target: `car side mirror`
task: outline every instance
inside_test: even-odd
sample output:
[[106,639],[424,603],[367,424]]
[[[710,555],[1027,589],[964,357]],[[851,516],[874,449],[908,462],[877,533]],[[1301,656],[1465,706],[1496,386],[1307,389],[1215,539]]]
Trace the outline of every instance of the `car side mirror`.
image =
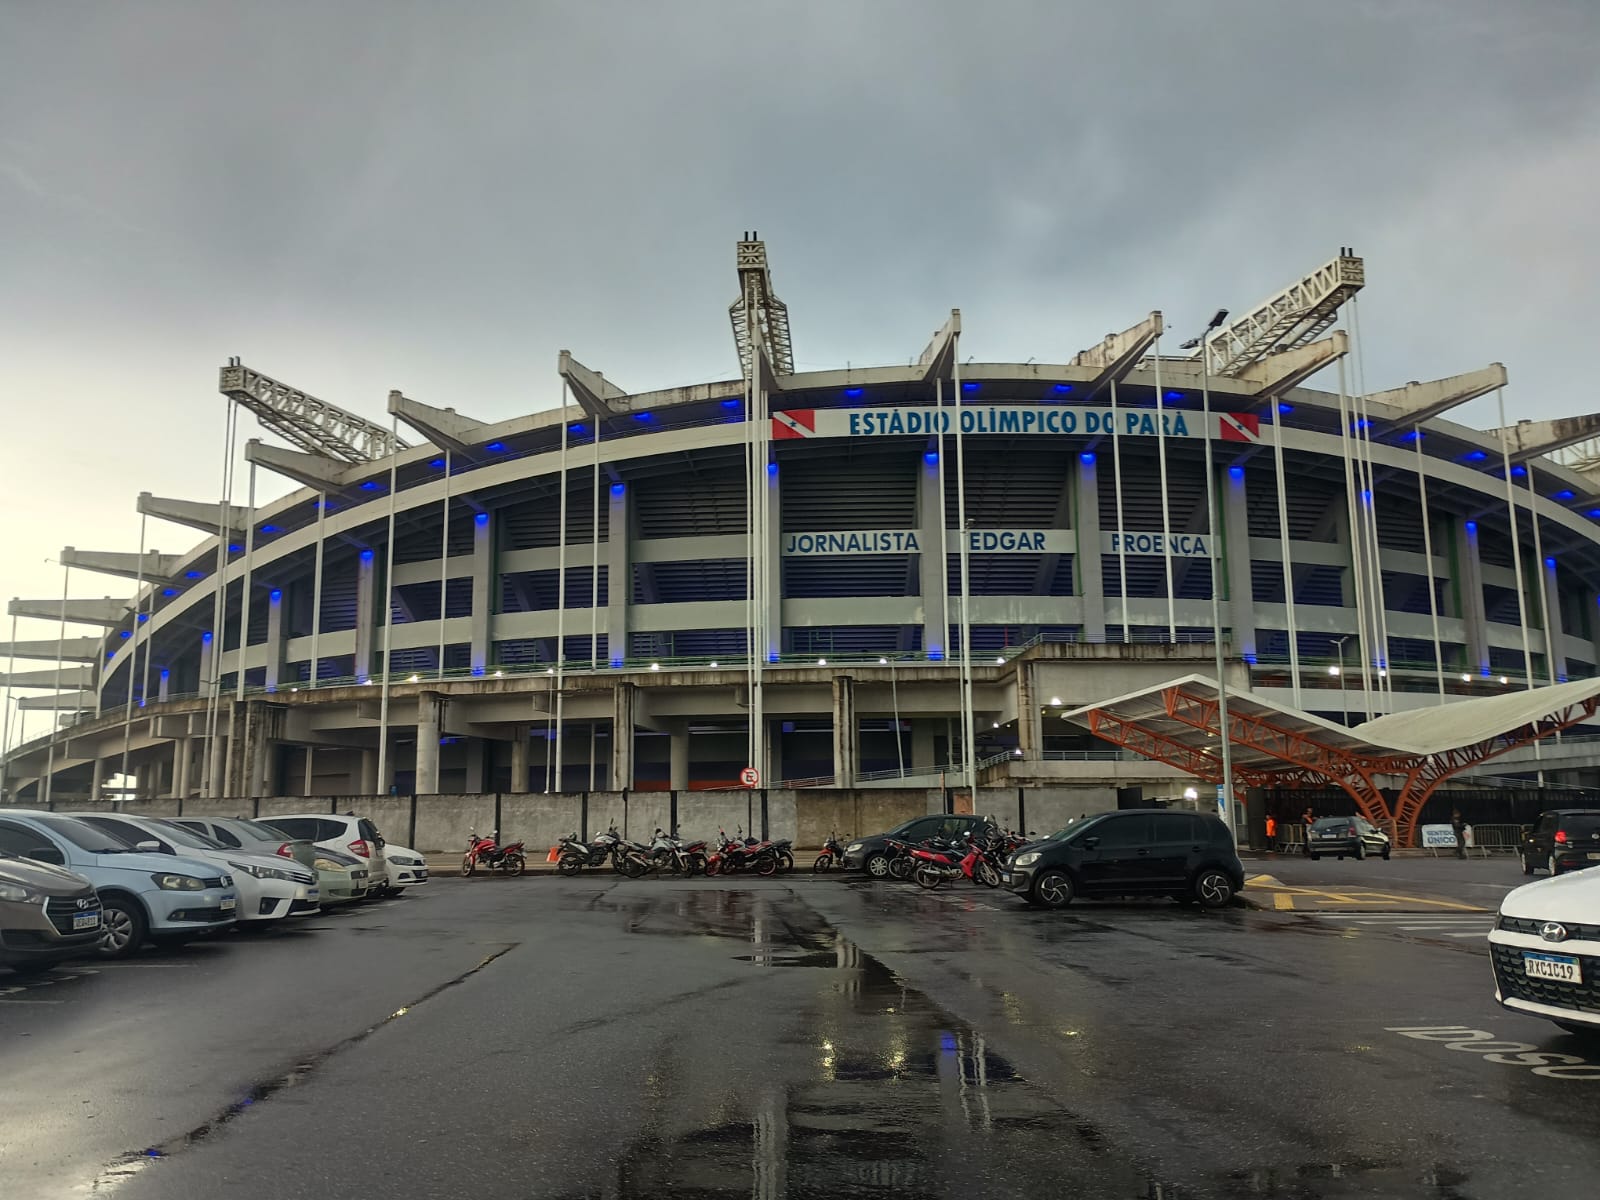
[[162,851],[161,844],[153,839],[146,839],[136,843],[134,850],[146,853],[158,853]]
[[1086,849],[1092,850],[1097,848],[1100,843],[1100,838],[1097,836],[1091,836],[1082,840],[1081,845]]
[[38,846],[27,851],[23,857],[43,863],[61,866],[66,866],[64,854],[58,849],[52,846]]

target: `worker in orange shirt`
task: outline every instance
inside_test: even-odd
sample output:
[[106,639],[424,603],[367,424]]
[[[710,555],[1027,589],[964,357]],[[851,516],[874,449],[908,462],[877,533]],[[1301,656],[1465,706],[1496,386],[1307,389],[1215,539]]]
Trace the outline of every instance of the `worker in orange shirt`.
[[1276,848],[1276,843],[1277,823],[1275,817],[1270,814],[1266,817],[1265,828],[1266,836],[1268,844],[1268,849],[1272,850]]

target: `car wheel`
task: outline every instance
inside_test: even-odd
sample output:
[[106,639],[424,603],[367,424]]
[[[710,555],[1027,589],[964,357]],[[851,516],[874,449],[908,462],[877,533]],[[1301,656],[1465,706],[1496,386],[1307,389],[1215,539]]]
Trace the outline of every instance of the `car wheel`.
[[1344,861],[1345,855],[1341,853],[1336,856],[1338,861]]
[[1386,845],[1381,852],[1381,858],[1385,861],[1389,861],[1391,857],[1391,847]]
[[388,898],[398,898],[403,895],[406,889],[402,887],[391,887],[387,894]]
[[1313,852],[1309,853],[1309,858],[1313,861],[1317,861],[1321,858],[1320,854]]
[[474,873],[476,862],[471,856],[464,856],[462,861],[461,874],[464,878]]
[[1553,854],[1548,858],[1547,865],[1548,874],[1553,877],[1558,874],[1558,870],[1557,861]]
[[1051,908],[1063,908],[1070,904],[1076,893],[1071,877],[1062,871],[1046,871],[1035,881],[1033,893],[1039,902]]
[[864,867],[867,874],[873,878],[880,879],[888,877],[890,873],[890,861],[886,854],[879,852],[871,855],[865,862]]
[[1228,905],[1234,897],[1234,887],[1232,881],[1224,872],[1214,869],[1201,871],[1195,882],[1194,889],[1195,897],[1203,907],[1210,909],[1219,909]]
[[129,956],[141,949],[146,937],[147,923],[142,909],[135,900],[113,897],[102,901],[102,937],[97,949],[99,955],[108,958],[120,958]]
[[1364,842],[1358,841],[1355,850],[1354,856],[1356,860],[1361,861],[1367,856]]

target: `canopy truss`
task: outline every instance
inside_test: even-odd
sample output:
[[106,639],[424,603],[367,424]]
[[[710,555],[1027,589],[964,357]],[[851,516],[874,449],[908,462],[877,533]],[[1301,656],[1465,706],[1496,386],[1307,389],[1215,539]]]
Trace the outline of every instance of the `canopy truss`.
[[[1600,681],[1587,680],[1518,694],[1449,704],[1460,720],[1451,723],[1469,738],[1457,744],[1426,745],[1431,730],[1439,724],[1435,712],[1384,717],[1352,730],[1247,694],[1230,692],[1227,735],[1233,752],[1235,787],[1321,787],[1331,783],[1347,793],[1365,818],[1389,829],[1397,845],[1413,845],[1421,812],[1436,789],[1457,774],[1516,748],[1592,719],[1600,705]],[[1215,680],[1192,675],[1140,692],[1068,713],[1101,738],[1211,783],[1221,783],[1219,702]]]

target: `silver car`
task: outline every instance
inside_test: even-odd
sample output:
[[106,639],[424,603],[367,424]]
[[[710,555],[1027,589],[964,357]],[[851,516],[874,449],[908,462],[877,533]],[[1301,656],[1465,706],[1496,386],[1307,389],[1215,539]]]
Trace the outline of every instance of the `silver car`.
[[249,853],[275,855],[293,859],[316,873],[323,908],[363,899],[368,893],[369,870],[366,863],[357,857],[319,845],[307,839],[295,838],[260,822],[242,818],[208,818],[183,817],[170,819],[174,823],[211,838],[230,848],[239,848]]

